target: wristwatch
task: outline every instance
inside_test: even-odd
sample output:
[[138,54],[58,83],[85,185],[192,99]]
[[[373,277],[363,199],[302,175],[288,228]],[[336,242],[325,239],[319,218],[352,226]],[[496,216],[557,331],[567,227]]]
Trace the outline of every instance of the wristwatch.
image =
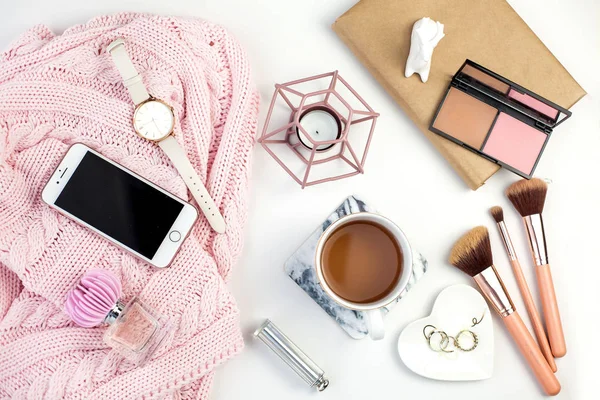
[[195,171],[186,154],[173,135],[175,124],[175,115],[172,107],[165,102],[150,95],[144,85],[141,77],[135,68],[125,48],[125,42],[121,37],[111,43],[107,48],[135,105],[135,109],[133,117],[133,128],[140,137],[157,143],[173,163],[213,229],[222,234],[225,230],[225,222],[217,207],[200,178]]

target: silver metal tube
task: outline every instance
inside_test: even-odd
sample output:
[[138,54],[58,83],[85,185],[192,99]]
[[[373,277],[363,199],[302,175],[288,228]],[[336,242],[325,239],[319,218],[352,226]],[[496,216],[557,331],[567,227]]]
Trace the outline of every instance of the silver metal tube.
[[529,241],[532,256],[534,263],[538,266],[548,264],[548,258],[543,221],[541,213],[523,217],[526,231]]
[[324,371],[317,365],[296,345],[273,323],[267,319],[253,334],[263,342],[303,379],[306,383],[312,387],[317,387],[318,391],[322,391],[329,385],[329,381],[324,375]]
[[506,317],[515,311],[515,307],[503,283],[494,266],[490,266],[475,276],[473,278],[490,304],[501,317]]
[[505,223],[506,222],[502,221],[497,224],[500,232],[501,237],[510,260],[517,260],[517,257],[515,249],[513,245]]
[[107,324],[111,324],[115,322],[118,317],[123,311],[125,307],[125,304],[119,300],[117,302],[112,308],[106,316],[103,322]]

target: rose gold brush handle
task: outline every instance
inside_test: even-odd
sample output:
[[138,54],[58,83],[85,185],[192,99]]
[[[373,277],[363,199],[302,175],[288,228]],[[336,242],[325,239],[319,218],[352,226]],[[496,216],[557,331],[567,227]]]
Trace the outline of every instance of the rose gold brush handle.
[[542,354],[537,344],[527,329],[518,313],[515,311],[502,319],[522,354],[528,363],[538,381],[548,395],[554,396],[560,392],[561,386],[558,380],[550,368],[546,360]]
[[531,322],[540,348],[549,365],[553,372],[557,372],[557,366],[546,335],[543,324],[535,304],[533,298],[519,262],[518,260],[511,260],[514,275],[516,280]]
[[549,340],[553,355],[558,358],[563,357],[566,353],[566,345],[558,306],[552,277],[549,264],[536,266],[536,271],[541,300],[542,302],[543,316],[547,326]]

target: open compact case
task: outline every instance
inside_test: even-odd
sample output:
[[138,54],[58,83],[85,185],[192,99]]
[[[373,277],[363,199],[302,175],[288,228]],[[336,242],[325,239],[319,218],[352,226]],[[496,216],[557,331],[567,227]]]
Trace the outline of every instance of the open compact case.
[[433,132],[446,138],[527,179],[531,178],[554,128],[572,115],[570,111],[497,74],[467,59],[464,64],[454,76],[437,110],[429,128]]

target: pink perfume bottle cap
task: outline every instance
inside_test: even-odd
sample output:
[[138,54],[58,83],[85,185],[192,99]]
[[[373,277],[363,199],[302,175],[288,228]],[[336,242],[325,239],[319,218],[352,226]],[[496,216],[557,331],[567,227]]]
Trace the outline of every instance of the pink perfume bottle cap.
[[87,272],[81,279],[77,286],[70,291],[65,302],[65,311],[73,321],[79,326],[88,328],[96,326],[104,322],[108,322],[107,317],[115,311],[114,309],[119,306],[119,299],[121,295],[121,284],[119,280],[112,272],[98,269],[94,269]]

